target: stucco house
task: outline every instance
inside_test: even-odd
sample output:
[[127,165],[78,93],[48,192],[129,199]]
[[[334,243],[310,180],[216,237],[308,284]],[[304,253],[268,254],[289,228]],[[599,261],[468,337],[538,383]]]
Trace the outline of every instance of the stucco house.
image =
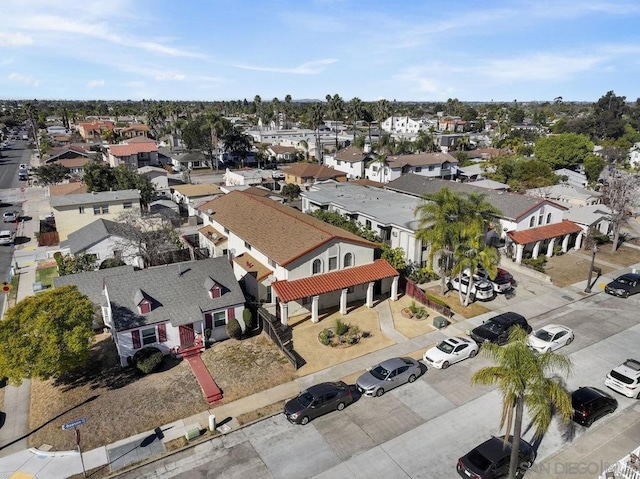
[[49,201],[55,220],[60,241],[66,240],[71,233],[101,218],[114,221],[124,211],[135,211],[140,214],[140,193],[134,189],[129,190],[123,190],[74,194],[69,194],[58,196],[51,196]]
[[169,184],[168,173],[164,168],[153,166],[146,166],[138,168],[137,172],[141,175],[147,177],[155,187],[157,194],[163,197],[170,197],[171,193]]
[[369,307],[373,306],[374,295],[390,293],[392,299],[397,299],[398,273],[387,261],[374,259],[375,245],[367,240],[265,197],[233,191],[199,207],[204,219],[204,226],[200,231],[201,246],[208,247],[213,256],[226,255],[232,260],[235,277],[243,283],[247,294],[267,307],[274,308],[282,323],[286,325],[290,316],[310,313],[312,321],[319,321],[318,310],[339,305],[342,315],[347,313],[347,302],[363,299]]
[[294,146],[271,145],[267,147],[267,153],[271,159],[275,160],[279,163],[284,162],[288,163],[296,161],[297,157],[297,150]]
[[127,144],[111,145],[107,146],[106,160],[111,167],[125,166],[130,169],[137,169],[146,166],[155,166],[159,165],[158,154],[158,148],[155,142],[144,141],[140,142],[134,142]]
[[218,341],[227,339],[226,324],[235,318],[244,331],[243,313],[245,301],[243,293],[226,258],[220,257],[154,267],[136,271],[131,265],[59,277],[54,280],[55,287],[73,284],[95,304],[100,306],[105,326],[110,330],[122,366],[126,366],[137,351],[146,346],[156,347],[166,354],[192,347],[208,328],[211,332],[211,339]]
[[95,120],[88,122],[82,122],[78,123],[77,128],[78,133],[80,134],[84,141],[93,141],[102,142],[102,134],[106,131],[110,130],[114,130],[115,126],[114,122],[111,121]]
[[334,153],[326,154],[324,156],[324,164],[326,166],[345,173],[349,179],[365,178],[365,170],[366,164],[372,157],[372,155],[365,153],[360,149],[353,146],[350,146]]
[[601,193],[570,184],[557,184],[552,186],[530,189],[526,193],[532,196],[537,196],[549,199],[559,203],[578,206],[596,205],[601,203],[602,193]]
[[312,163],[295,163],[285,170],[283,170],[285,175],[284,182],[292,184],[296,184],[300,186],[311,184],[322,181],[328,180],[343,181],[347,181],[347,177],[345,173],[326,166]]
[[382,183],[387,183],[396,179],[405,174],[411,173],[431,178],[454,179],[457,174],[458,160],[446,153],[423,153],[406,155],[388,156],[384,161],[373,161],[369,163],[365,171],[365,178]]

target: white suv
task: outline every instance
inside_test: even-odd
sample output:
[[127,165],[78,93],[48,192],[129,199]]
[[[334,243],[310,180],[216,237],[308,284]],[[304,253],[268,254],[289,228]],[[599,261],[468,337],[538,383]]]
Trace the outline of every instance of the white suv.
[[[483,279],[473,281],[471,288],[470,297],[471,301],[479,300],[483,301],[492,300],[495,295],[494,289],[491,283]],[[460,290],[464,296],[466,294],[469,286],[470,280],[468,276],[463,276],[460,278],[456,276],[450,279],[447,284],[449,289]]]
[[13,240],[13,233],[9,230],[4,230],[0,231],[0,245],[8,245],[12,244]]
[[632,359],[627,359],[624,363],[610,371],[605,380],[605,385],[611,389],[628,397],[640,399],[640,361]]

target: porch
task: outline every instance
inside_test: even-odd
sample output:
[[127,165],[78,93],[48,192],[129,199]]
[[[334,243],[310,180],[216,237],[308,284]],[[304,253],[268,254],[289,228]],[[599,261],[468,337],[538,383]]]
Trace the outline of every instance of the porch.
[[545,254],[548,258],[559,252],[565,253],[571,248],[579,250],[581,246],[584,234],[583,230],[578,224],[564,220],[560,223],[542,226],[521,231],[511,231],[507,233],[508,241],[507,252],[517,264],[521,264],[525,254],[530,254],[533,259],[537,259],[540,254]]

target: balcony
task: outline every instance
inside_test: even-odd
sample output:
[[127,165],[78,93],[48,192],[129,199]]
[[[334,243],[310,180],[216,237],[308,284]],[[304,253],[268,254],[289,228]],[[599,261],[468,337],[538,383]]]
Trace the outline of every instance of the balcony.
[[639,458],[640,454],[640,446],[631,453],[626,455],[621,459],[607,468],[599,477],[602,479],[640,479],[640,462]]

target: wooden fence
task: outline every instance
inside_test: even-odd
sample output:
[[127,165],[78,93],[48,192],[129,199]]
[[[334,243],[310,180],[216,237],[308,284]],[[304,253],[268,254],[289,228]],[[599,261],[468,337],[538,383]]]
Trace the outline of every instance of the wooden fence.
[[269,313],[264,307],[252,307],[257,314],[258,321],[263,330],[283,353],[296,369],[298,369],[305,364],[304,359],[296,353],[293,347],[292,329],[287,326],[283,326],[280,322],[277,317]]
[[415,282],[407,278],[405,288],[405,294],[416,300],[429,308],[438,312],[447,318],[452,318],[453,313],[449,307],[429,299],[424,291],[417,286]]

